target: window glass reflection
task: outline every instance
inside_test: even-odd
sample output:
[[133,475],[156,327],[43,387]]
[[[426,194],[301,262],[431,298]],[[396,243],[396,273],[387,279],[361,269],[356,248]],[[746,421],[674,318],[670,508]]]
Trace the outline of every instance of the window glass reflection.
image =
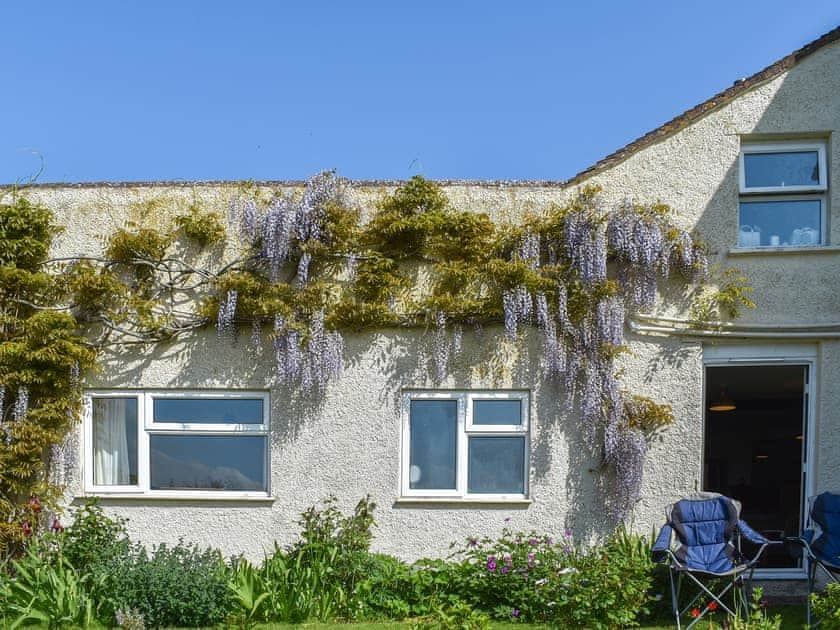
[[740,207],[738,244],[742,247],[771,246],[797,246],[818,245],[822,243],[821,224],[821,203],[820,199],[794,200],[782,200],[767,201],[741,201]]
[[457,400],[412,400],[410,404],[410,451],[409,484],[411,489],[456,489],[456,442],[457,420]]
[[267,491],[265,472],[266,436],[150,435],[150,448],[151,488],[164,490],[201,489],[235,491]]
[[744,153],[745,183],[747,188],[803,186],[818,186],[820,181],[818,151],[802,151],[798,152],[751,153]]
[[524,494],[524,471],[525,437],[469,437],[468,493]]
[[521,425],[521,401],[517,399],[512,400],[473,400],[473,424],[480,425]]
[[200,399],[178,398],[154,398],[154,422],[164,423],[247,424],[263,424],[263,399],[238,399],[204,398]]

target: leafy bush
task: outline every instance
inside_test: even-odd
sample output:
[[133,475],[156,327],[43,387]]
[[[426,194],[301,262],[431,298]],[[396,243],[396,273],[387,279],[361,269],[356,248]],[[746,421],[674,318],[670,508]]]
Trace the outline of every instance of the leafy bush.
[[474,608],[488,612],[496,619],[507,620],[513,615],[524,621],[548,623],[562,627],[615,628],[635,625],[639,614],[644,611],[651,582],[651,564],[645,540],[625,532],[614,535],[603,544],[588,548],[574,544],[570,530],[557,542],[548,536],[535,533],[513,532],[506,528],[497,541],[471,539],[452,556],[458,559],[454,573],[443,573],[443,581],[451,594],[459,594]]
[[108,565],[116,559],[127,557],[131,547],[123,519],[112,519],[106,516],[97,500],[93,499],[75,511],[73,521],[57,539],[60,543],[62,554],[76,570],[83,574],[91,571],[102,564]]
[[50,629],[77,626],[87,627],[93,622],[94,614],[93,602],[86,590],[84,582],[90,577],[79,575],[66,559],[36,543],[29,547],[23,557],[11,562],[11,574],[5,571],[0,574],[0,618],[10,622],[9,628],[15,628],[21,625],[42,624]]
[[226,617],[230,608],[227,568],[219,552],[211,549],[201,550],[197,547],[180,542],[172,547],[162,544],[149,554],[142,546],[134,546],[124,557],[96,566],[94,575],[101,576],[102,584],[99,593],[102,619],[111,622],[118,610],[133,609],[139,612],[148,627],[169,626],[196,627],[217,624]]
[[299,523],[302,527],[301,539],[287,552],[276,546],[274,554],[266,559],[262,571],[269,593],[267,608],[268,619],[295,622],[311,619],[351,618],[365,607],[356,588],[364,581],[370,555],[368,550],[372,535],[374,503],[367,497],[360,500],[351,515],[345,517],[336,506],[337,498],[331,497],[324,501],[323,509],[312,507],[304,512]]
[[811,600],[814,616],[821,621],[821,628],[824,630],[840,630],[840,584],[831,583],[827,585],[825,592],[821,595],[815,594],[811,595]]

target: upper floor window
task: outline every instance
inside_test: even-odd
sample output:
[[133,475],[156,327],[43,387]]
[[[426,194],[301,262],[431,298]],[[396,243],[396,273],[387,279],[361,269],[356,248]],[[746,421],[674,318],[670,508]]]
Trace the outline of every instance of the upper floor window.
[[743,144],[739,162],[740,198],[738,247],[789,247],[826,245],[826,211],[827,169],[825,144],[821,142]]
[[85,482],[86,491],[100,494],[119,493],[163,496],[182,493],[197,496],[210,493],[243,496],[251,494],[266,496],[268,491],[268,394],[261,392],[100,391],[86,393],[84,418]]
[[404,393],[403,407],[402,495],[462,499],[510,500],[527,498],[528,489],[529,450],[528,437],[528,393],[515,391],[471,392],[428,391]]

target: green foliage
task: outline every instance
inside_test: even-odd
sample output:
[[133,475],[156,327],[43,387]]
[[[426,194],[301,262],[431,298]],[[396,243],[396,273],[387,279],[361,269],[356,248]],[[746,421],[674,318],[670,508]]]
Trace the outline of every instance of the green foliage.
[[97,499],[92,499],[76,510],[72,522],[59,537],[62,553],[69,563],[83,575],[96,569],[105,568],[114,558],[125,558],[132,548],[125,529],[125,519],[111,519],[105,515]]
[[228,614],[230,607],[227,569],[218,551],[208,549],[204,550],[180,542],[174,546],[161,545],[150,552],[139,546],[131,547],[127,553],[96,565],[92,570],[95,579],[103,581],[97,591],[100,618],[113,621],[117,610],[137,609],[149,627],[171,626],[194,627],[208,626],[221,622]]
[[[0,557],[19,554],[29,532],[37,527],[37,514],[28,506],[30,497],[37,493],[48,508],[58,491],[47,483],[44,466],[50,447],[62,440],[78,415],[80,404],[80,383],[75,374],[94,365],[94,353],[79,332],[77,321],[70,313],[61,310],[64,291],[63,279],[40,270],[58,228],[52,224],[50,211],[17,197],[12,204],[0,205],[0,389],[5,393],[0,411],[0,433],[4,434],[0,442]],[[28,394],[28,408],[23,418],[16,418],[13,409],[20,394]]]
[[675,420],[672,407],[666,404],[660,404],[646,397],[630,394],[625,394],[625,420],[631,428],[638,429],[649,435],[657,433],[673,424]]
[[816,619],[820,620],[822,630],[840,630],[840,584],[830,583],[826,587],[825,591],[822,595],[816,594],[811,594],[811,603],[813,613]]
[[708,322],[725,315],[732,319],[740,317],[742,307],[751,309],[756,306],[749,296],[752,291],[748,277],[739,270],[732,268],[722,270],[716,267],[712,270],[710,283],[715,289],[701,294],[693,303],[691,309],[691,318],[699,321]]
[[[109,238],[105,256],[114,261],[126,264],[137,264],[137,261],[157,261],[164,257],[167,249],[172,241],[172,236],[154,229],[138,226],[129,222],[129,229],[118,229]],[[138,269],[148,271],[148,267],[139,264]]]
[[47,255],[53,236],[61,229],[52,224],[52,215],[48,209],[31,203],[23,197],[17,197],[12,204],[0,204],[0,265],[34,271]]
[[434,605],[431,613],[418,620],[418,625],[425,629],[434,630],[486,630],[490,625],[490,617],[485,613],[475,610],[464,602],[460,601],[449,605]]
[[9,627],[13,629],[23,625],[40,624],[50,629],[58,629],[73,626],[89,627],[94,621],[93,602],[85,588],[86,576],[80,576],[64,557],[50,553],[38,545],[31,545],[23,557],[11,562],[11,573],[0,572],[0,616],[12,622]]
[[638,616],[645,610],[651,581],[651,565],[647,543],[626,532],[611,537],[602,545],[586,547],[573,543],[569,532],[560,541],[535,533],[513,532],[506,528],[499,540],[471,539],[453,555],[458,562],[445,578],[445,587],[450,594],[456,594],[475,609],[485,611],[498,620],[510,620],[512,616],[522,621],[548,623],[560,627],[621,628],[637,625]]
[[198,205],[193,205],[186,214],[179,215],[174,218],[175,225],[179,234],[193,240],[202,247],[224,242],[226,234],[225,228],[218,213],[212,212],[203,212]]
[[234,610],[230,619],[240,628],[249,628],[266,618],[266,604],[270,594],[260,572],[253,567],[248,561],[243,559],[233,565],[231,575],[229,579],[228,586],[233,603]]
[[749,612],[745,619],[740,615],[732,619],[730,627],[733,630],[780,630],[782,622],[781,616],[777,614],[769,618],[762,600],[762,588],[756,587],[753,591],[751,600],[747,606]]
[[91,318],[102,313],[107,313],[116,319],[113,314],[120,311],[128,297],[128,287],[109,269],[102,269],[86,261],[79,261],[65,269],[66,286],[71,302],[79,313],[78,318],[83,319]]

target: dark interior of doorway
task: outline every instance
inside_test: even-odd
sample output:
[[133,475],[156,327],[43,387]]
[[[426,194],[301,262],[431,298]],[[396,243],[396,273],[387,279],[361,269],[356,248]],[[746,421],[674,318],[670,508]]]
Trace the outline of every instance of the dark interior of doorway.
[[[805,453],[805,398],[807,365],[708,366],[706,372],[704,488],[730,496],[742,502],[744,519],[755,529],[772,539],[799,535],[804,485],[803,465]],[[801,564],[781,546],[769,550],[760,566],[770,568],[794,568]]]

